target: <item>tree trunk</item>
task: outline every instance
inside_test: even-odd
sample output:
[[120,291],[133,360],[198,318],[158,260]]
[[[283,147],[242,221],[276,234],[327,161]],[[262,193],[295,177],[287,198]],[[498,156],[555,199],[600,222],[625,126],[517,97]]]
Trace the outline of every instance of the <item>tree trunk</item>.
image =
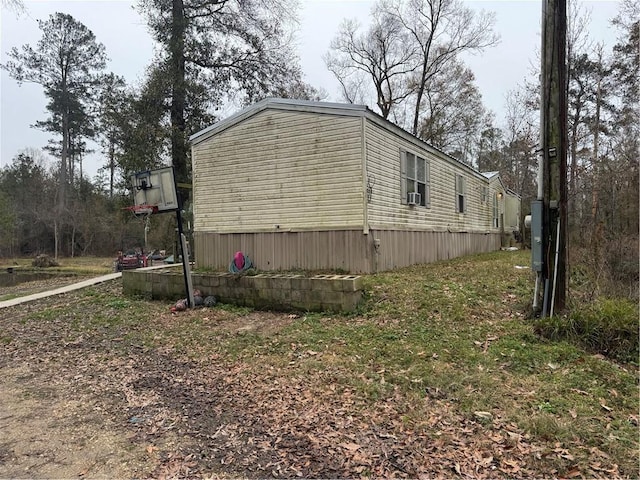
[[109,141],[109,154],[108,152],[109,158],[109,198],[113,200],[114,186],[115,164],[115,153],[114,142],[112,138]]
[[591,213],[592,217],[592,236],[591,241],[594,257],[598,262],[599,258],[599,237],[600,231],[598,223],[599,195],[599,187],[598,182],[600,181],[599,164],[599,137],[600,123],[601,101],[601,77],[599,77],[596,89],[596,105],[594,123],[593,156],[593,171],[592,194],[592,209]]
[[391,102],[387,100],[384,94],[382,83],[378,82],[374,79],[375,87],[376,85],[377,100],[377,104],[381,112],[381,116],[387,120],[390,113],[391,106]]
[[576,106],[576,110],[572,120],[571,140],[570,149],[571,160],[570,173],[570,195],[571,199],[570,206],[570,210],[575,214],[575,210],[574,206],[576,201],[577,187],[577,147],[578,123],[580,120],[580,105],[579,102]]
[[425,86],[425,73],[426,65],[424,65],[421,74],[421,81],[419,86],[416,92],[416,101],[414,109],[414,115],[412,129],[411,133],[415,136],[417,136],[418,132],[419,119],[420,113],[421,108],[420,107],[422,98],[424,94]]
[[75,237],[76,229],[74,225],[72,228],[71,241],[70,250],[71,258],[74,258],[75,250]]
[[59,241],[58,224],[56,220],[54,218],[54,260],[58,260]]
[[184,182],[188,181],[187,158],[187,147],[185,139],[185,120],[184,116],[186,101],[185,58],[184,46],[185,38],[185,17],[183,0],[172,0],[172,17],[170,46],[172,85],[172,95],[170,112],[171,124],[172,165],[174,166],[177,182]]
[[54,237],[55,251],[54,258],[58,260],[59,251],[61,228],[62,221],[66,208],[67,167],[68,155],[68,139],[69,135],[68,126],[68,118],[66,113],[63,113],[62,118],[62,144],[60,165],[58,195],[58,202],[56,216],[54,220]]
[[75,177],[75,150],[73,147],[73,137],[71,132],[69,130],[67,140],[68,144],[67,149],[68,166],[67,173],[68,181],[69,185],[73,185]]

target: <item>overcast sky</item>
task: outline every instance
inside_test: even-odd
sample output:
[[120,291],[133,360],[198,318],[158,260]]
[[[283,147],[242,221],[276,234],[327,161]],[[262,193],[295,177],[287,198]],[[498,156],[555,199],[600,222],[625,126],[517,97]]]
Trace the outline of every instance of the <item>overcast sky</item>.
[[[130,84],[140,81],[153,56],[153,44],[143,20],[133,7],[136,2],[125,0],[77,0],[73,1],[25,0],[26,12],[18,16],[7,10],[2,11],[0,40],[1,62],[7,62],[6,52],[27,43],[35,46],[41,35],[36,19],[45,19],[56,11],[68,13],[91,29],[99,42],[104,43],[109,59],[108,70],[124,77]],[[538,67],[537,53],[540,47],[540,28],[541,4],[539,0],[518,0],[486,1],[474,0],[465,2],[473,9],[496,12],[496,30],[501,36],[500,44],[477,56],[465,58],[466,62],[474,73],[486,107],[494,111],[499,122],[502,118],[505,94],[516,87]],[[302,68],[309,83],[326,91],[330,101],[341,101],[337,82],[325,66],[322,59],[343,18],[356,18],[366,25],[373,1],[363,0],[300,0],[298,44]],[[52,135],[30,128],[35,122],[46,118],[46,101],[41,86],[30,84],[20,86],[2,70],[0,82],[0,167],[7,166],[23,148],[42,148]],[[615,41],[616,33],[609,21],[616,15],[618,4],[614,1],[582,1],[585,8],[591,11],[590,36],[596,42],[603,41],[609,48]],[[99,151],[88,158],[84,170],[92,177],[104,161]]]

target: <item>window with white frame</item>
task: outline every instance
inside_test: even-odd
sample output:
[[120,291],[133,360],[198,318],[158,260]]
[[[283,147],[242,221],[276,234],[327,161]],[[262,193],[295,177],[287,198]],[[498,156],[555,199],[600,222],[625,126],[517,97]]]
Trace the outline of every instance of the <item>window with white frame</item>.
[[420,196],[418,205],[426,207],[430,207],[430,164],[426,159],[409,152],[401,151],[401,202],[408,205],[410,196],[412,200],[417,199],[415,195],[408,195],[417,193]]
[[496,191],[493,196],[493,228],[499,228],[499,199],[498,194]]
[[486,186],[482,186],[481,189],[481,202],[484,206],[485,205],[488,203],[488,187]]
[[466,184],[465,177],[459,174],[455,174],[455,192],[456,208],[456,212],[461,213],[466,213]]

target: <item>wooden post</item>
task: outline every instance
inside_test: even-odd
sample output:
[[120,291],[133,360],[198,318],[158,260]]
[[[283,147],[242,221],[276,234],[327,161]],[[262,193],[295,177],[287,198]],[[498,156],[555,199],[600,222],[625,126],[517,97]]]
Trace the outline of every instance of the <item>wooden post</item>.
[[567,285],[567,184],[567,85],[566,58],[566,0],[543,0],[545,4],[542,25],[542,96],[542,107],[544,111],[544,125],[540,125],[544,132],[544,142],[542,146],[544,158],[543,229],[545,264],[542,274],[543,282],[547,280],[551,290],[549,294],[550,308],[552,312],[559,312],[565,308]]

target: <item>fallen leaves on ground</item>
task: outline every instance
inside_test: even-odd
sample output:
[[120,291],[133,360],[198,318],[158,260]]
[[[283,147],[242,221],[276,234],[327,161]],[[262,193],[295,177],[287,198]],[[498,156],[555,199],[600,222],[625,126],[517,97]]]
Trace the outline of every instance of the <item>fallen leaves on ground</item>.
[[[37,376],[67,395],[82,395],[113,420],[134,446],[147,453],[151,477],[164,479],[201,477],[298,478],[384,477],[389,478],[527,478],[543,476],[616,476],[618,466],[600,452],[589,452],[593,460],[587,469],[574,465],[576,453],[566,446],[551,448],[535,444],[519,426],[503,419],[498,411],[476,411],[466,416],[451,400],[426,386],[423,397],[408,398],[396,388],[374,402],[367,402],[348,386],[336,384],[332,370],[299,371],[296,363],[268,368],[215,355],[190,357],[170,343],[155,348],[137,343],[130,329],[151,327],[147,325],[127,326],[128,331],[94,329],[78,335],[60,307],[61,317],[48,320],[2,322],[12,339],[0,355],[0,363],[23,362]],[[267,313],[269,329],[290,323],[296,316]],[[169,313],[158,310],[153,329],[174,322]],[[322,352],[299,347],[301,357],[322,358]],[[219,328],[240,331],[238,318]],[[485,350],[497,337],[488,335],[478,346]],[[213,325],[220,321],[210,312],[203,319]],[[261,314],[252,312],[245,321],[255,321]],[[559,461],[566,469],[560,474],[556,469]],[[553,457],[557,462],[543,463],[542,459]],[[52,299],[44,305],[56,305]],[[609,409],[601,399],[602,409]]]

